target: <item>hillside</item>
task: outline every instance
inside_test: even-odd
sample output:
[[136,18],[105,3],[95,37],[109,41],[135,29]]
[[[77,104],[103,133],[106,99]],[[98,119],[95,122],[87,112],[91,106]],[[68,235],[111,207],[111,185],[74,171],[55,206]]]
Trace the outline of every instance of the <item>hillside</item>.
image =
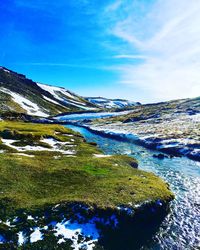
[[25,77],[25,75],[17,73],[4,67],[0,67],[0,113],[11,112],[22,113],[34,116],[46,117],[51,116],[57,115],[63,113],[84,111],[104,109],[124,109],[136,106],[140,103],[138,103],[129,101],[121,99],[109,99],[101,97],[89,97],[85,98],[75,94],[66,89],[62,87],[52,86],[40,83],[37,83]]
[[67,112],[86,110],[92,110],[97,107],[83,98],[69,91],[64,88],[51,86],[37,83],[29,79],[27,79],[25,75],[19,74],[0,66],[0,113],[11,111],[14,112],[24,113],[29,115],[47,117],[50,115],[56,115],[60,113]]
[[126,100],[122,99],[110,99],[102,97],[86,97],[87,100],[100,108],[108,109],[119,108],[123,108],[136,106],[140,104],[141,103]]

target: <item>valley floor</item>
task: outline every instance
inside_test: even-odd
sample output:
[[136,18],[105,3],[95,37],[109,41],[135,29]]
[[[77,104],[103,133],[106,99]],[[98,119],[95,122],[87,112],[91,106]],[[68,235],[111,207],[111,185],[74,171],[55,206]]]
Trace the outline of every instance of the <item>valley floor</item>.
[[136,108],[130,113],[126,115],[114,117],[106,119],[99,119],[86,124],[86,126],[93,130],[110,135],[137,141],[145,146],[156,149],[174,155],[184,155],[195,160],[200,160],[200,98],[190,100],[186,100],[152,105],[144,105]]
[[[0,171],[1,175],[0,186],[0,243],[3,249],[12,249],[19,247],[19,249],[41,249],[45,246],[49,249],[78,249],[82,248],[93,249],[95,244],[100,244],[99,247],[105,244],[104,239],[114,231],[120,232],[120,228],[124,229],[124,222],[126,229],[129,224],[136,234],[143,223],[147,223],[149,219],[153,218],[153,223],[163,216],[169,203],[174,197],[167,184],[154,174],[137,169],[137,163],[134,159],[127,156],[113,156],[105,155],[94,145],[86,142],[80,134],[59,125],[36,124],[10,121],[0,121]],[[139,228],[133,226],[138,224],[137,213],[139,217]]]

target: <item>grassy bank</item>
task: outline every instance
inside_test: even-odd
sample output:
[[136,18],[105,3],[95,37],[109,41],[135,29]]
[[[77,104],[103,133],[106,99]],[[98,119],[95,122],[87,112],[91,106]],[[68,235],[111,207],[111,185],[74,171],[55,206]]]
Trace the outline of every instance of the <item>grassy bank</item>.
[[[148,200],[152,200],[160,199],[167,200],[171,199],[172,195],[167,186],[161,179],[152,174],[130,167],[130,164],[136,164],[133,159],[126,156],[115,156],[103,157],[102,152],[94,146],[86,143],[80,135],[68,129],[58,125],[48,125],[32,124],[16,122],[6,122],[2,121],[0,124],[0,135],[4,142],[11,139],[16,140],[12,145],[19,146],[24,146],[25,144],[37,146],[42,146],[43,150],[36,151],[32,150],[23,151],[10,147],[1,141],[0,147],[3,151],[0,155],[0,161],[1,181],[0,185],[1,191],[0,197],[1,207],[7,210],[23,208],[31,208],[43,206],[45,204],[55,204],[62,201],[82,201],[102,207],[111,207],[132,202],[133,205]],[[42,138],[52,138],[57,141],[57,144],[62,143],[62,152],[56,151],[47,151],[51,146],[42,142]],[[63,154],[64,150],[68,151],[68,146],[76,148],[73,155],[67,155]]]
[[[58,125],[48,125],[24,123],[20,122],[0,121],[0,217],[1,221],[0,226],[0,235],[17,243],[17,235],[22,231],[30,237],[30,233],[33,232],[33,224],[36,228],[37,222],[27,221],[28,214],[34,214],[35,218],[48,210],[52,212],[54,206],[63,205],[66,214],[67,208],[67,204],[83,204],[87,207],[92,207],[98,210],[109,211],[118,211],[119,207],[135,209],[139,205],[146,202],[152,203],[161,202],[166,203],[173,199],[173,195],[165,182],[153,174],[143,171],[137,169],[137,163],[134,159],[127,156],[115,155],[117,156],[106,156],[94,145],[86,142],[81,135],[71,130]],[[12,219],[14,224],[11,226],[5,221]],[[42,222],[39,224],[44,226],[45,224],[41,216]],[[53,238],[54,232],[51,228],[51,234]],[[112,212],[108,219],[112,218]],[[19,220],[13,220],[17,216]],[[32,226],[32,230],[26,228]],[[69,220],[72,218],[68,215]]]

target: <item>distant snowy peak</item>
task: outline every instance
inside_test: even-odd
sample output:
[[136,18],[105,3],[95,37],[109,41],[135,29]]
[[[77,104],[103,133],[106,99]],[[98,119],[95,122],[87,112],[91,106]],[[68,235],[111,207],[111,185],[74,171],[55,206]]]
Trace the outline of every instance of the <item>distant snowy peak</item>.
[[109,99],[101,97],[87,97],[86,99],[90,102],[97,106],[101,108],[105,108],[109,109],[114,108],[124,108],[134,106],[140,105],[140,103],[139,102],[135,102],[122,99]]

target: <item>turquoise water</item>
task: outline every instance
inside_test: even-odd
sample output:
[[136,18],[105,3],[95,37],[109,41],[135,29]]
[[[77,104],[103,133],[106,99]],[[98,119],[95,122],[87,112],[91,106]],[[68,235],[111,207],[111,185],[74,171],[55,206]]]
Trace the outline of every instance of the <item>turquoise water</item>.
[[171,211],[160,227],[159,231],[155,235],[151,242],[147,246],[143,245],[142,249],[162,250],[181,250],[198,249],[200,246],[200,163],[186,158],[187,157],[177,158],[165,158],[161,160],[153,158],[153,154],[158,153],[157,151],[146,149],[144,147],[136,145],[132,142],[126,142],[104,137],[91,132],[85,128],[72,125],[66,125],[70,128],[81,133],[89,142],[96,142],[100,148],[104,151],[105,154],[120,154],[134,156],[139,162],[139,168],[144,170],[153,172],[167,181],[177,198],[171,203]]
[[58,116],[54,118],[58,120],[59,121],[69,121],[80,120],[89,119],[104,118],[109,117],[120,116],[120,115],[129,113],[131,111],[122,111],[120,112],[107,112],[91,113],[84,113],[70,114],[62,116]]

